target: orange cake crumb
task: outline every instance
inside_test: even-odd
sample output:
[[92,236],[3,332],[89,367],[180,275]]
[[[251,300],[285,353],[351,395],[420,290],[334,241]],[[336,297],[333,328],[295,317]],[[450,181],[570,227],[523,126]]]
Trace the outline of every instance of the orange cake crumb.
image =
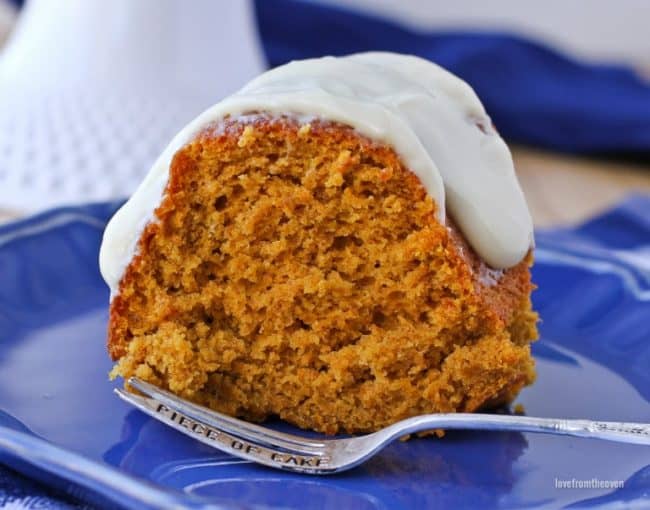
[[536,315],[531,309],[530,254],[514,268],[499,272],[488,270],[449,219],[446,226],[436,220],[436,206],[417,178],[390,147],[371,141],[342,124],[320,121],[303,124],[293,118],[259,115],[248,118],[227,119],[206,129],[175,154],[163,200],[140,238],[138,252],[128,267],[111,305],[108,348],[116,363],[112,376],[137,376],[215,410],[256,421],[275,415],[298,426],[328,433],[372,431],[409,416],[436,412],[473,411],[511,401],[535,376],[529,343],[536,338]]

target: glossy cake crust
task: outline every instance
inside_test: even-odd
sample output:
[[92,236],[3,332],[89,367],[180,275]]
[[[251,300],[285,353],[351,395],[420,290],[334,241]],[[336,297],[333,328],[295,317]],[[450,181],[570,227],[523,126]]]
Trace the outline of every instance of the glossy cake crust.
[[409,416],[433,412],[471,411],[509,401],[535,377],[529,344],[536,336],[536,315],[531,309],[530,254],[514,268],[498,272],[486,268],[450,221],[444,226],[435,219],[436,205],[390,147],[371,141],[342,124],[258,115],[224,120],[208,127],[174,156],[164,197],[138,242],[138,251],[127,268],[110,309],[108,349],[116,363],[112,376],[138,376],[210,408],[257,421],[276,415],[299,426],[328,433],[372,431]]

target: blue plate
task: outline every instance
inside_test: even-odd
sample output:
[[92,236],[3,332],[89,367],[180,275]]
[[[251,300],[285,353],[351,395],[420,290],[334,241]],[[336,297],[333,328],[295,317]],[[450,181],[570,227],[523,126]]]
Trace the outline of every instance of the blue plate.
[[[351,472],[327,477],[297,475],[264,468],[215,451],[168,428],[119,401],[107,376],[111,365],[105,350],[108,293],[97,270],[97,254],[103,228],[117,203],[56,210],[0,228],[0,463],[80,498],[105,506],[144,507],[232,507],[396,509],[428,508],[524,508],[573,505],[580,508],[606,505],[647,507],[650,501],[650,448],[592,440],[519,433],[462,432],[448,434],[443,440],[429,438],[394,444],[372,460]],[[650,422],[650,198],[636,197],[610,213],[573,231],[538,232],[535,305],[542,317],[540,341],[533,345],[538,364],[538,381],[518,397],[528,415]]]

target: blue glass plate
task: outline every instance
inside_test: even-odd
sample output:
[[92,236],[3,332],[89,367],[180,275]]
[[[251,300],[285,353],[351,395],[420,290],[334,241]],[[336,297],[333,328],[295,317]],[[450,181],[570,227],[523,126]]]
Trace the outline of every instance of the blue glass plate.
[[[606,505],[647,506],[650,499],[650,448],[591,440],[518,433],[465,432],[449,433],[443,440],[429,438],[394,444],[372,460],[351,472],[327,477],[297,475],[263,468],[215,451],[168,428],[124,404],[111,392],[115,384],[107,380],[110,364],[105,349],[108,293],[97,270],[97,254],[103,228],[117,203],[56,210],[0,228],[0,463],[79,498],[112,507],[168,507],[175,505],[199,508],[217,504],[225,507],[398,509],[427,508],[524,508],[571,505],[580,508]],[[575,230],[538,233],[535,304],[542,317],[540,341],[533,345],[538,364],[538,381],[518,397],[528,415],[650,422],[650,198],[636,197],[615,210]],[[584,488],[591,483],[623,486]]]

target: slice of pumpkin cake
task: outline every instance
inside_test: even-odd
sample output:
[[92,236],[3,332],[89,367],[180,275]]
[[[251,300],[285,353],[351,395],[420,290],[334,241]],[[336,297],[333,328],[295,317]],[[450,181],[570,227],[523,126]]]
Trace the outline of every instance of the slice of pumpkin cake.
[[535,376],[529,343],[536,338],[536,315],[531,309],[532,222],[507,149],[469,85],[437,66],[415,57],[380,52],[294,62],[265,73],[191,122],[171,143],[131,199],[116,214],[106,229],[100,255],[101,271],[112,290],[107,348],[116,363],[112,376],[137,376],[190,400],[222,412],[252,420],[276,416],[302,427],[329,433],[372,431],[409,416],[437,412],[472,411],[509,402]]

